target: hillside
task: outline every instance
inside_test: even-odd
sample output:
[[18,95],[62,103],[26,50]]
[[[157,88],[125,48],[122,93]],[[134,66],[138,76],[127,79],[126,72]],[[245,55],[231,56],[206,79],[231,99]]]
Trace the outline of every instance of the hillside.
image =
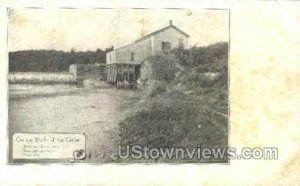
[[[135,107],[135,111],[128,117],[120,123],[119,138],[121,145],[137,145],[160,148],[181,147],[190,147],[200,145],[205,147],[220,146],[226,147],[228,144],[228,88],[228,43],[219,43],[206,47],[194,47],[188,50],[178,49],[166,55],[152,56],[144,62],[142,69],[143,97]],[[175,66],[181,65],[180,71]],[[224,162],[228,160],[211,160]],[[155,160],[164,162],[167,160]],[[143,73],[143,68],[146,69]],[[169,74],[174,71],[174,74]]]

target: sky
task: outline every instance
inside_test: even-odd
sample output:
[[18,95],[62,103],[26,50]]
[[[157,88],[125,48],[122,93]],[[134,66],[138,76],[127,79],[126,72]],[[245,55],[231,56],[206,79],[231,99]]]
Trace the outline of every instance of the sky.
[[200,9],[195,10],[179,9],[64,9],[60,8],[50,9],[22,8],[24,9],[10,9],[8,16],[9,23],[8,28],[8,47],[9,51],[48,49],[68,51],[72,50],[79,51],[93,51],[99,48],[104,49],[113,46],[117,48],[130,43],[143,36],[166,26],[169,24],[169,20],[172,20],[174,25],[190,35],[189,41],[190,45],[203,46],[215,43],[229,40],[229,15],[228,10],[222,10]]

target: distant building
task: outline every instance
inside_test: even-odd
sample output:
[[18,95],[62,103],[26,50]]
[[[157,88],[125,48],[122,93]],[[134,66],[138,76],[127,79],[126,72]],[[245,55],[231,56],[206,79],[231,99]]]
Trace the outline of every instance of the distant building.
[[180,47],[187,48],[189,35],[172,24],[172,22],[170,19],[169,25],[161,29],[146,35],[144,37],[137,39],[134,43],[115,49],[111,51],[106,54],[107,74],[107,81],[113,83],[117,83],[118,81],[122,81],[133,82],[138,78],[139,74],[139,69],[140,65],[147,57],[169,51],[169,50]]

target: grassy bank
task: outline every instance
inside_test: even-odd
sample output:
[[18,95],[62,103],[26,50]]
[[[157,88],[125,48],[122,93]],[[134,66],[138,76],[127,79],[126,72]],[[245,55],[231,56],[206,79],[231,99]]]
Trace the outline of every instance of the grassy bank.
[[[228,146],[228,72],[227,68],[228,48],[228,43],[219,43],[206,47],[196,47],[186,50],[180,49],[174,50],[168,54],[151,57],[145,61],[142,67],[143,98],[135,106],[135,112],[125,119],[119,124],[119,137],[121,145],[139,145],[151,147],[188,147],[200,145],[208,147],[217,146]],[[155,160],[164,162],[166,160]]]

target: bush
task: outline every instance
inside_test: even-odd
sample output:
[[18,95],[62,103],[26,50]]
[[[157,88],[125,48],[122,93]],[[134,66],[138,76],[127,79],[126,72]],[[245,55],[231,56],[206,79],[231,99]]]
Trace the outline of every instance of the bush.
[[175,64],[178,63],[174,55],[156,55],[148,58],[143,62],[141,69],[141,77],[142,87],[144,91],[144,95],[149,96],[154,96],[165,91],[168,84],[170,84],[173,80],[175,76],[176,70],[177,72]]
[[[189,49],[185,49],[177,48],[172,50],[171,53],[176,56],[176,57],[182,65],[186,65],[195,67],[195,65],[196,65],[205,71],[216,71],[214,69],[210,68],[210,65],[214,65],[216,67],[223,64],[227,63],[228,55],[228,43],[222,42],[220,43],[216,43],[216,44],[205,47],[195,47],[195,46]],[[223,62],[222,62],[221,58],[227,60]]]
[[148,97],[152,97],[156,95],[166,91],[166,83],[162,81],[154,80],[149,80],[144,84],[143,91],[144,95]]
[[176,68],[175,64],[178,62],[174,55],[156,55],[148,58],[143,62],[141,69],[141,81],[144,82],[151,80],[164,81],[167,83],[171,82],[174,78],[175,76]]

